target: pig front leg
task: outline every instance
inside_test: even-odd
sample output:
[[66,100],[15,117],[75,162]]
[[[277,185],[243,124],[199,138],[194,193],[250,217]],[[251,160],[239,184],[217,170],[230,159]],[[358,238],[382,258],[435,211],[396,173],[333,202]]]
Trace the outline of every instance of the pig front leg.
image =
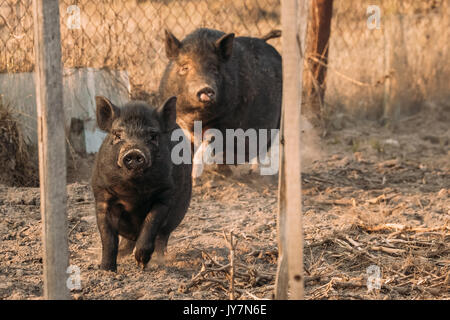
[[168,212],[168,206],[159,203],[154,205],[150,212],[149,212],[145,218],[138,238],[136,242],[135,258],[137,263],[143,270],[149,261],[155,248],[155,240],[162,223],[166,217]]
[[102,245],[102,257],[100,267],[102,270],[117,271],[117,266],[118,240],[119,240],[117,228],[114,224],[115,216],[113,208],[107,202],[99,201],[96,203],[96,207],[97,223],[100,234]]

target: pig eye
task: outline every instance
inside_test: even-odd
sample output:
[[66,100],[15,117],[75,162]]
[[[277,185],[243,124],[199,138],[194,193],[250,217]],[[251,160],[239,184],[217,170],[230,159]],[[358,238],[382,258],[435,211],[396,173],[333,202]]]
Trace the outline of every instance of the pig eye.
[[121,132],[113,132],[113,142],[116,143],[122,140],[122,136]]
[[182,66],[181,66],[179,70],[179,74],[181,75],[185,75],[189,70],[189,66],[190,65],[186,64]]
[[210,64],[209,66],[209,70],[214,73],[218,73],[219,72],[218,67],[218,66],[214,64]]
[[158,145],[158,135],[157,133],[153,133],[149,135],[148,141],[151,143]]

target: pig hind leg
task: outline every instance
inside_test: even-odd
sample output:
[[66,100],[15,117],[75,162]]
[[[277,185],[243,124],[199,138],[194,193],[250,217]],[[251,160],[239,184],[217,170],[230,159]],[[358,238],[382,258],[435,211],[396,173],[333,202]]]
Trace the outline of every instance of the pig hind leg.
[[120,236],[120,240],[119,244],[118,255],[119,258],[123,258],[129,255],[131,255],[135,247],[136,241],[130,240]]
[[162,232],[157,235],[155,242],[155,252],[156,254],[154,260],[156,263],[160,264],[164,263],[164,254],[165,254],[170,233]]

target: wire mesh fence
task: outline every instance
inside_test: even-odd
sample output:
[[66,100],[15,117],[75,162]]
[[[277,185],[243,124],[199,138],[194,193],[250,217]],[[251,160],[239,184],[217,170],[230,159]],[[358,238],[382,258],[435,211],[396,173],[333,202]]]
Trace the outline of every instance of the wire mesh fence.
[[[164,29],[168,29],[180,39],[198,27],[209,27],[242,35],[261,36],[280,25],[280,0],[215,1],[199,0],[195,1],[175,0],[138,1],[134,0],[122,1],[77,1],[65,0],[60,2],[62,49],[63,64],[66,68],[89,67],[125,70],[129,72],[133,90],[151,92],[157,89],[159,78],[167,61],[163,47]],[[19,1],[11,0],[0,0],[0,72],[19,72],[32,71],[34,66],[32,0]],[[279,39],[272,43],[279,44]]]
[[[229,0],[225,1],[197,0],[110,0],[98,1],[76,0],[61,0],[60,5],[62,49],[64,68],[92,67],[128,71],[130,79],[133,97],[139,97],[142,92],[152,93],[157,89],[160,78],[167,61],[163,47],[164,29],[168,29],[180,39],[198,27],[207,27],[235,33],[239,36],[261,36],[274,29],[280,28],[280,0]],[[331,37],[329,44],[329,67],[326,100],[330,110],[343,105],[348,109],[378,115],[384,98],[385,82],[392,74],[387,62],[389,51],[400,51],[406,62],[405,73],[402,77],[418,99],[448,90],[446,82],[450,73],[448,65],[449,0],[402,1],[388,0],[364,0],[356,2],[341,0],[334,0]],[[0,0],[0,72],[28,72],[34,69],[32,0]],[[367,9],[371,4],[380,7],[380,28],[368,28],[369,14]],[[281,40],[275,39],[270,41],[280,52]],[[393,17],[399,17],[395,23],[390,23]]]

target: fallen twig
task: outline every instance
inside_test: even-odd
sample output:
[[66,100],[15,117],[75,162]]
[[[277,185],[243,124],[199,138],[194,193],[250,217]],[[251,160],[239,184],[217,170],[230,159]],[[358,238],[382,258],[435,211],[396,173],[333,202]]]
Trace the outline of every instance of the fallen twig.
[[398,255],[408,252],[406,250],[393,248],[386,247],[380,246],[372,246],[371,245],[370,250],[377,251],[379,251],[391,254]]

